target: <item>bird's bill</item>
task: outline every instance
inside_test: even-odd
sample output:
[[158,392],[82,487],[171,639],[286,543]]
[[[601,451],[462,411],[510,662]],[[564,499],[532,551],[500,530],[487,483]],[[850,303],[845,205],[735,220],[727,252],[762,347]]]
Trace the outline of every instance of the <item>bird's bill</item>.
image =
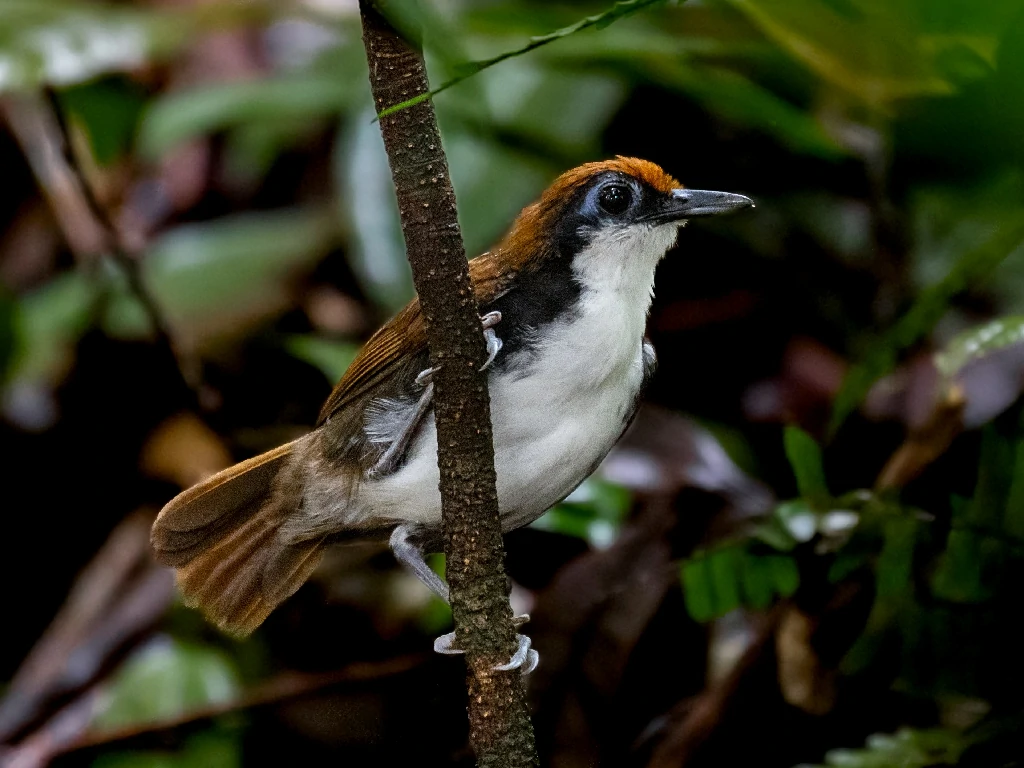
[[754,206],[754,202],[744,195],[715,191],[688,189],[674,189],[669,196],[664,209],[656,216],[660,221],[666,222],[720,214]]

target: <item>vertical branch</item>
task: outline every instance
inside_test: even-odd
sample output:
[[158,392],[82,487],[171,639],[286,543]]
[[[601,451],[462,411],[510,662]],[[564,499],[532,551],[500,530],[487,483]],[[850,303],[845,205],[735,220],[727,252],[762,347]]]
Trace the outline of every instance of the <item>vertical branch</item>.
[[[480,766],[536,766],[538,761],[520,673],[493,671],[495,665],[507,662],[517,645],[508,598],[495,481],[494,458],[486,377],[480,370],[486,356],[478,309],[469,276],[454,195],[432,103],[428,100],[379,120],[396,191],[409,262],[428,328],[431,365],[436,367],[434,400],[447,571],[458,646],[465,650],[468,674],[470,738]],[[359,0],[374,104],[378,112],[429,90],[422,53],[399,36],[368,0]]]

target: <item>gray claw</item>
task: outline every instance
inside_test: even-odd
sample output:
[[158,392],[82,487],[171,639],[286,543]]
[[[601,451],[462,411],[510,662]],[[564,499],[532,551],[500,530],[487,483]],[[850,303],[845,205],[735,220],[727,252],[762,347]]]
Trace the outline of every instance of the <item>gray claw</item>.
[[537,666],[539,662],[539,653],[531,648],[531,641],[529,637],[524,635],[518,635],[519,647],[508,663],[494,666],[494,670],[499,671],[506,671],[521,668],[521,674],[526,675],[532,672]]
[[432,382],[432,376],[437,370],[436,366],[422,370],[417,376],[415,380],[415,384],[421,387],[425,387]]
[[[522,675],[527,675],[536,669],[539,663],[539,653],[531,647],[531,640],[527,635],[517,635],[519,644],[517,650],[508,662],[494,667],[494,671],[508,671],[520,668]],[[455,633],[451,632],[434,639],[434,651],[441,654],[450,655],[464,654],[463,650],[454,647]],[[517,628],[529,620],[529,614],[513,617],[513,623]]]
[[483,327],[488,356],[480,371],[486,370],[492,363],[502,348],[503,343],[492,328],[501,321],[501,313],[497,311],[492,311],[481,317],[481,323]]
[[434,652],[447,655],[456,655],[465,653],[462,649],[454,648],[453,646],[455,639],[455,633],[451,632],[436,638],[434,642]]

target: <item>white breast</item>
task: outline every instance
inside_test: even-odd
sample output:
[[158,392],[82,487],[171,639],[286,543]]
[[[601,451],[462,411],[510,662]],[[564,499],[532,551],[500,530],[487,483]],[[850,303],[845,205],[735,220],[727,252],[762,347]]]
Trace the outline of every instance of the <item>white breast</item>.
[[[661,228],[632,235],[635,242],[624,242],[621,236],[610,235],[592,245],[572,263],[583,290],[577,311],[538,330],[537,346],[520,354],[529,355],[529,366],[510,365],[489,376],[499,506],[505,530],[527,524],[570,493],[598,464],[620,436],[643,380],[643,337],[656,263],[675,240],[675,228]],[[439,475],[436,460],[436,431],[431,417],[411,447],[407,461],[396,473],[376,481],[364,481],[345,516],[351,520],[375,518],[440,525]]]

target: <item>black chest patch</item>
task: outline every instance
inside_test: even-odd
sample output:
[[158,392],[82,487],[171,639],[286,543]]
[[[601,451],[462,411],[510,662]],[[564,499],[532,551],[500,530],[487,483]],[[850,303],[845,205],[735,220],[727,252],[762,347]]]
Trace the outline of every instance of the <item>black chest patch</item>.
[[570,319],[577,311],[582,288],[571,271],[570,259],[560,256],[549,259],[539,268],[519,277],[514,288],[504,295],[487,305],[481,307],[481,314],[491,311],[501,311],[503,320],[495,327],[495,332],[502,339],[503,347],[494,364],[495,369],[503,370],[512,359],[523,353],[528,354],[536,345],[545,327],[555,322]]

